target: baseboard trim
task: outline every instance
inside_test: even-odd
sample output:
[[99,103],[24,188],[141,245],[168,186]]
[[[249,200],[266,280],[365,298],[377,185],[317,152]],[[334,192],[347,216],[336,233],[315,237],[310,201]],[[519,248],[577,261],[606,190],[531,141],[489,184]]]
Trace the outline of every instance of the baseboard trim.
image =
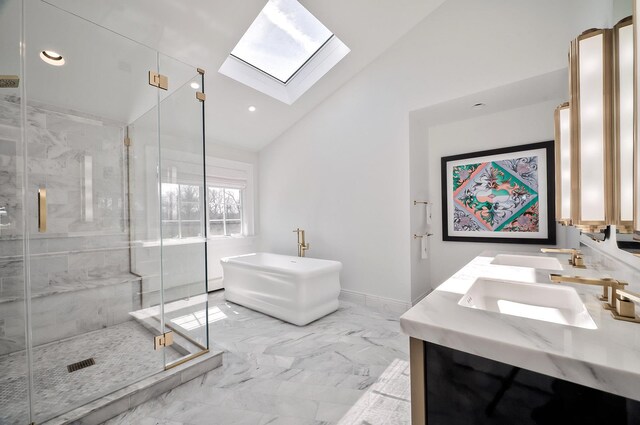
[[412,301],[412,306],[414,306],[427,296],[434,290],[430,289],[429,290],[417,297]]
[[339,296],[339,299],[346,301],[355,303],[397,314],[402,314],[408,310],[412,304],[389,298],[367,294],[356,291],[342,289]]

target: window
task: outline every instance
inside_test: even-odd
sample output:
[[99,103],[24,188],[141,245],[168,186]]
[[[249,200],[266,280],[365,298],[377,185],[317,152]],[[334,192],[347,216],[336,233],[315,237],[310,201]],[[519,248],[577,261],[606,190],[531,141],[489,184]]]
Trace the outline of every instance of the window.
[[[206,232],[207,237],[254,236],[254,181],[253,164],[214,157],[207,157],[206,168],[206,184],[203,185],[198,155],[175,151],[167,151],[162,165],[163,179],[161,186],[161,203],[162,235],[164,239],[202,238]],[[158,218],[154,216],[149,219]]]
[[243,222],[242,191],[238,189],[208,186],[207,190],[208,216],[209,226],[209,235],[214,236],[228,236],[242,234]]
[[[200,208],[200,196],[201,186],[180,184],[162,183],[162,204],[163,238],[178,238],[199,237],[203,236],[202,219]],[[238,189],[207,186],[207,193],[209,232],[209,236],[229,236],[242,234],[243,224],[242,197],[242,191]]]
[[269,0],[219,69],[220,73],[285,103],[291,105],[350,52],[349,48],[335,35],[303,6],[296,0]]
[[182,238],[202,236],[202,217],[200,209],[200,196],[201,186],[195,185],[182,184],[162,183],[161,190],[162,213],[163,227],[163,238]]
[[334,35],[323,24],[295,0],[270,0],[232,51],[231,55],[275,78],[284,84]]

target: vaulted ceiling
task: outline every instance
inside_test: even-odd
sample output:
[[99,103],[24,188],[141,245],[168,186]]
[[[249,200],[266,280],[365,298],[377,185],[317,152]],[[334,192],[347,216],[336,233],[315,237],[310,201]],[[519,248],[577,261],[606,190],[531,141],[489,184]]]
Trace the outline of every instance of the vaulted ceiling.
[[[385,1],[355,0],[301,0],[302,4],[352,49],[351,53],[296,102],[289,106],[247,87],[220,74],[217,70],[265,4],[267,0],[247,0],[237,1],[215,0],[170,1],[162,0],[47,0],[48,3],[193,66],[187,67],[175,62],[175,68],[180,84],[189,79],[189,70],[198,67],[206,69],[206,119],[208,140],[254,151],[259,150],[295,123],[382,53],[441,4],[445,0],[403,0]],[[113,56],[132,56],[127,60],[117,61],[110,65],[142,72],[144,67],[141,63],[149,51],[133,48],[127,42],[114,40],[119,36],[114,35],[101,37],[104,49],[112,53],[95,61],[114,59]],[[140,98],[148,95],[141,92],[131,101],[116,99],[104,88],[102,94],[98,88],[86,102],[98,102],[105,108],[120,110],[124,107],[135,110],[114,118],[127,120],[144,110]],[[59,43],[76,44],[81,41],[90,42],[91,35],[75,31],[73,38]],[[52,36],[54,32],[36,28],[41,45]],[[105,78],[97,64],[93,68],[94,76]],[[91,78],[84,71],[83,76],[73,75],[76,80]],[[130,96],[142,89],[137,87],[128,92]],[[249,105],[257,106],[255,112],[248,112]],[[40,90],[46,101],[46,86]],[[110,43],[118,44],[117,48],[105,46]],[[89,23],[79,25],[87,31]],[[95,45],[96,52],[100,52],[101,46]],[[31,69],[42,66],[34,63]],[[58,46],[59,51],[67,46]]]

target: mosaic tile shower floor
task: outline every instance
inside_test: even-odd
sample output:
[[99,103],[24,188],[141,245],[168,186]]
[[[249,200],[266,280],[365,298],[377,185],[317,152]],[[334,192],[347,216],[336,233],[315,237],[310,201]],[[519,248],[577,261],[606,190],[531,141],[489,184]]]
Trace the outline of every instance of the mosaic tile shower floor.
[[[35,348],[33,361],[34,369],[34,409],[38,422],[56,415],[89,401],[153,374],[163,370],[164,360],[162,352],[153,350],[151,334],[135,321],[129,321],[124,323],[54,343],[48,344]],[[24,351],[0,357],[0,405],[8,407],[0,410],[0,425],[26,424],[27,395],[26,360]],[[67,372],[67,365],[91,357],[95,358],[96,365],[71,373]],[[180,358],[179,354],[173,350],[166,348],[167,362]]]
[[107,425],[363,425],[410,425],[410,394],[408,352],[408,338],[401,333],[397,314],[389,314],[352,303],[342,302],[338,311],[304,327],[298,327],[225,301],[221,292],[209,295],[209,329],[212,345],[225,351],[222,366],[205,374],[106,422]]

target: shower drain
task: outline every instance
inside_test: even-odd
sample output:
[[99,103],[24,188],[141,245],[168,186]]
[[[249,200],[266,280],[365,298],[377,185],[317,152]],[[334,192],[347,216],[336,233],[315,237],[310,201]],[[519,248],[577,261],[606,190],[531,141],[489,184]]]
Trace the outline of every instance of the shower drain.
[[93,358],[89,358],[72,364],[67,365],[68,372],[70,373],[96,364],[95,359]]

